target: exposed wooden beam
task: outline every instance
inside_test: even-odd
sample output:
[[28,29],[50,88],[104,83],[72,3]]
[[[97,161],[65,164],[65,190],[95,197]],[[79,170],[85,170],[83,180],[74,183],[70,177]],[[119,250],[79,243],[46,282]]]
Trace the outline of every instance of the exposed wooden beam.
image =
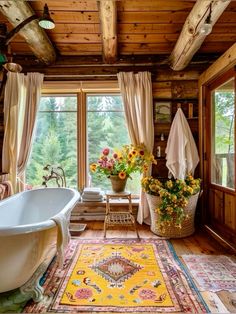
[[[118,55],[116,62],[112,64],[108,64],[104,62],[101,55],[68,56],[58,55],[56,62],[49,67],[74,67],[78,68],[87,67],[107,67],[107,68],[123,66],[123,67],[132,66],[148,66],[157,67],[164,65],[168,65],[168,55],[166,54],[153,55],[149,54],[141,55]],[[221,54],[199,54],[195,56],[191,62],[191,66],[199,65],[199,70],[204,70],[212,64]],[[14,61],[17,62],[23,66],[29,67],[33,67],[43,65],[35,56],[31,55],[22,55],[18,54],[14,57]]]
[[170,69],[167,62],[169,56],[165,55],[144,55],[122,56],[118,56],[116,63],[110,64],[104,63],[101,56],[59,56],[54,64],[46,67],[33,56],[21,55],[14,56],[14,62],[19,63],[22,67],[24,73],[35,71],[44,73],[47,79],[57,80],[70,79],[83,80],[104,79],[108,80],[110,79],[114,80],[118,72],[123,71],[149,71],[153,74],[153,78],[157,81],[182,80],[197,80],[200,74],[214,62],[219,55],[217,54],[206,55],[201,55],[195,56],[188,68],[188,70],[180,71],[174,71]]
[[117,10],[116,1],[106,0],[101,0],[99,3],[100,18],[101,28],[102,37],[103,55],[104,61],[108,63],[112,63],[116,61],[117,55]]
[[103,67],[98,67],[94,65],[89,67],[77,67],[73,66],[59,67],[47,67],[43,66],[37,67],[29,67],[23,66],[22,73],[32,72],[36,71],[45,74],[45,80],[50,80],[54,81],[59,80],[111,80],[117,79],[117,73],[123,71],[129,72],[132,71],[147,71],[151,72],[154,81],[164,82],[168,82],[173,80],[178,81],[198,80],[202,70],[199,69],[199,65],[197,68],[177,72],[170,69],[167,65],[163,67],[154,67],[150,65],[146,66],[125,66]]
[[199,87],[200,89],[202,85],[207,84],[207,83],[215,78],[234,66],[236,66],[236,43],[233,45],[220,57],[204,72],[201,75],[199,79]]
[[[50,64],[56,61],[56,53],[53,46],[44,30],[38,25],[37,21],[33,20],[22,28],[19,33],[25,40],[34,54],[40,60],[47,64]],[[34,12],[30,6],[26,1],[0,1],[0,12],[8,19],[11,24],[15,27],[28,18],[34,14]]]
[[189,63],[194,55],[202,44],[207,35],[201,33],[200,30],[206,19],[209,13],[211,4],[211,11],[212,9],[211,18],[211,22],[212,26],[213,26],[229,4],[231,0],[222,1],[216,0],[197,0],[193,8],[187,18],[177,42],[171,54],[170,59],[170,65],[173,70],[181,70],[185,68]]

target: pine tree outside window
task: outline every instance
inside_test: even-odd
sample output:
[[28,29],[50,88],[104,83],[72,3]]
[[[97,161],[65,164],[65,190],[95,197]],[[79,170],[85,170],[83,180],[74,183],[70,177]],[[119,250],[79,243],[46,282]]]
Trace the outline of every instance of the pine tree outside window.
[[[30,159],[27,166],[26,175],[26,180],[28,187],[38,187],[42,186],[43,179],[42,178],[45,174],[44,167],[48,164],[62,167],[65,171],[67,186],[73,188],[77,188],[77,99],[76,95],[65,95],[61,96],[53,95],[50,95],[41,97],[36,123],[36,132],[32,148]],[[48,182],[48,186],[55,186],[55,181]]]
[[[43,181],[42,177],[45,175],[44,166],[48,164],[61,166],[65,171],[67,187],[76,188],[80,188],[84,186],[97,186],[105,190],[111,189],[110,180],[106,180],[90,173],[89,166],[91,162],[96,161],[104,147],[108,147],[112,149],[121,147],[122,145],[130,143],[130,141],[124,115],[124,110],[120,94],[108,93],[86,93],[84,98],[78,92],[77,94],[53,95],[43,95],[41,99],[36,124],[36,130],[30,158],[27,166],[26,175],[26,180],[28,187],[41,187]],[[132,193],[138,194],[140,185],[140,176],[138,173],[132,176],[132,180],[128,180],[127,187]],[[55,181],[52,180],[47,186],[55,186]],[[84,112],[80,118],[81,109],[84,105]],[[83,183],[80,182],[83,171],[84,172]],[[81,119],[86,122],[81,124]],[[81,104],[81,98],[85,100]],[[80,157],[84,154],[84,158]]]

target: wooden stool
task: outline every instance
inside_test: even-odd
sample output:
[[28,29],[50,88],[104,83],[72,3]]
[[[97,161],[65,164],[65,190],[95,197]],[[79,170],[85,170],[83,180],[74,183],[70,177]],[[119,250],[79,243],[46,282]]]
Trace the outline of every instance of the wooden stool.
[[[106,214],[104,222],[104,238],[106,238],[106,235],[107,227],[112,226],[133,226],[136,232],[138,239],[139,237],[138,231],[137,229],[134,215],[133,214],[132,208],[131,193],[129,192],[123,192],[117,193],[110,191],[106,193]],[[112,211],[111,208],[110,200],[115,199],[113,198],[118,198],[127,199],[128,201],[128,211]]]

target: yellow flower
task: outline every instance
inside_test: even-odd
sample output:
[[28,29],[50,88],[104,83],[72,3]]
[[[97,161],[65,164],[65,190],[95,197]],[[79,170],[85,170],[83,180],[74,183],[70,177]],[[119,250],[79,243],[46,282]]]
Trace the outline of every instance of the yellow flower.
[[177,196],[176,195],[172,195],[172,201],[175,203],[177,200]]
[[132,155],[135,156],[137,155],[137,151],[135,150],[136,149],[132,150]]
[[194,193],[193,192],[193,190],[189,185],[187,189],[190,194]]
[[139,156],[143,157],[145,153],[143,149],[139,150]]
[[169,182],[168,180],[166,184],[168,188],[172,188],[173,186],[173,184],[171,180],[169,180]]
[[148,170],[149,167],[147,167],[149,166],[145,164],[143,167],[143,170],[144,172]]
[[93,172],[95,172],[97,167],[97,164],[94,163],[90,165],[90,170]]
[[152,192],[156,192],[157,188],[155,184],[150,185],[149,187]]
[[167,207],[166,209],[169,214],[172,214],[173,212],[173,208],[171,207]]
[[125,179],[126,177],[126,173],[123,171],[121,171],[118,175],[120,179]]

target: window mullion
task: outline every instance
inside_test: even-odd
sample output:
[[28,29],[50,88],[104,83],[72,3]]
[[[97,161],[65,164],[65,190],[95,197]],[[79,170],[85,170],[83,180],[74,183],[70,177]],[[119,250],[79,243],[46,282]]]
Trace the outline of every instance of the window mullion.
[[77,141],[78,143],[78,188],[80,189],[85,186],[87,185],[87,161],[86,163],[87,157],[87,143],[86,122],[86,96],[85,92],[79,92],[77,98],[78,96],[78,139],[81,139]]

